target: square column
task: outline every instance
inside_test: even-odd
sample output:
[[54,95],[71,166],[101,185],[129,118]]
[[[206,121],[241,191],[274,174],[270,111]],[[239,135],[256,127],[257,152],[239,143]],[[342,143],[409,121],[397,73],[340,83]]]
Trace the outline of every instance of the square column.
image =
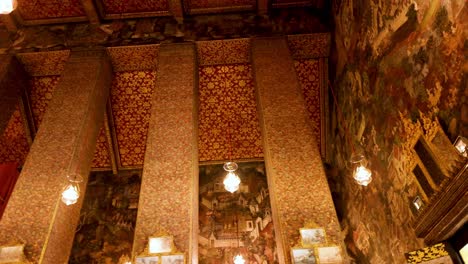
[[309,222],[314,221],[318,226],[326,228],[328,243],[342,244],[339,225],[320,154],[306,111],[305,103],[300,90],[300,84],[297,78],[292,59],[285,38],[266,38],[264,39],[253,39],[252,46],[252,57],[257,90],[266,166],[271,197],[273,216],[278,244],[280,263],[290,263],[290,250],[299,240],[299,229]]
[[0,55],[0,135],[2,135],[15,108],[19,101],[21,93],[25,90],[27,83],[27,79],[28,77],[23,67],[15,57],[10,55]]
[[[60,81],[42,121],[41,126],[37,134],[0,223],[0,245],[7,245],[13,243],[26,243],[26,255],[31,263],[66,263],[71,249],[85,191],[87,178],[89,174],[99,127],[102,123],[107,99],[112,79],[112,71],[105,50],[72,52],[69,60],[66,65]],[[78,173],[85,179],[81,186],[81,196],[76,205],[67,206],[61,202],[61,192],[67,181],[66,176],[72,173]]]
[[186,252],[189,262],[197,257],[197,245],[196,240],[198,228],[198,209],[196,205],[198,200],[198,162],[196,124],[197,116],[195,94],[197,79],[196,57],[194,44],[169,44],[160,46],[158,58],[157,79],[152,101],[152,108],[149,126],[143,171],[133,251],[133,257],[139,254],[144,250],[149,237],[163,231],[173,236],[176,247],[182,252]]

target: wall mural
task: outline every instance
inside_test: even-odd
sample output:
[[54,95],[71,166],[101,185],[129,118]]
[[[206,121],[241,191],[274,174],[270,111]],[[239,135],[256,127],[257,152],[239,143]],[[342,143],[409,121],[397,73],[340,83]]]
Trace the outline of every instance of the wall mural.
[[80,215],[80,221],[77,228],[69,261],[70,264],[79,263],[119,263],[119,259],[125,257],[130,257],[132,248],[138,205],[138,201],[141,181],[141,171],[127,171],[125,172],[120,172],[119,175],[112,175],[112,172],[95,172],[90,175]]
[[404,253],[424,247],[424,242],[416,236],[410,224],[416,219],[411,207],[411,200],[419,192],[409,165],[412,155],[410,149],[415,137],[425,133],[435,125],[440,125],[452,142],[458,135],[468,136],[467,64],[466,59],[467,43],[468,4],[463,0],[442,1],[404,0],[390,1],[344,0],[333,3],[336,28],[336,45],[335,54],[336,72],[335,89],[338,95],[338,100],[354,143],[361,146],[369,159],[373,173],[373,182],[366,188],[357,186],[351,176],[347,161],[351,153],[351,146],[346,142],[344,126],[337,116],[335,107],[332,119],[332,133],[330,142],[334,142],[332,149],[333,164],[328,173],[342,226],[346,234],[347,249],[353,263],[406,263]]
[[232,194],[226,191],[222,182],[226,173],[223,169],[223,164],[209,165],[200,166],[199,213],[199,264],[225,264],[232,263],[232,258],[240,252],[248,263],[254,264],[278,263],[271,211],[270,200],[265,171],[265,166],[263,162],[239,163],[238,174],[242,181],[239,191]]

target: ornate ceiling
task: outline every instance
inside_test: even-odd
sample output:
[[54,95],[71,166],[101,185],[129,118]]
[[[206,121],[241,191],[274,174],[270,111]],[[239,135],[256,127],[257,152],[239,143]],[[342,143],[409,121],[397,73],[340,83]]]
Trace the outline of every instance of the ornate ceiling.
[[321,9],[325,4],[325,0],[128,0],[124,1],[120,0],[37,0],[17,0],[18,6],[15,17],[22,25],[32,25],[87,21],[96,22],[98,18],[106,20],[109,19],[116,19],[150,17],[174,17],[179,20],[185,16],[197,14],[210,14],[245,11],[258,12],[263,14],[267,13],[269,8],[302,7],[306,6]]
[[[198,54],[199,76],[199,149],[201,161],[216,161],[230,159],[254,159],[263,157],[262,143],[255,96],[254,74],[250,61],[250,39],[235,39],[234,40],[202,41],[196,43]],[[152,100],[152,92],[156,89],[157,67],[159,45],[143,45],[139,46],[115,47],[107,49],[114,71],[114,75],[105,118],[99,133],[92,165],[94,170],[109,170],[136,169],[142,167],[144,158]],[[47,52],[19,53],[17,57],[30,75],[29,86],[11,119],[5,132],[0,138],[0,163],[14,161],[23,163],[29,151],[29,147],[40,125],[58,83],[65,64],[70,54],[69,50]],[[321,100],[326,76],[326,60],[322,58],[328,55],[328,48],[320,49],[321,45],[330,46],[328,33],[288,37],[288,42],[295,61],[295,68],[303,91],[313,130],[319,145],[324,143],[323,111],[326,100]],[[234,146],[230,152],[228,145]],[[232,132],[228,137],[227,130]]]

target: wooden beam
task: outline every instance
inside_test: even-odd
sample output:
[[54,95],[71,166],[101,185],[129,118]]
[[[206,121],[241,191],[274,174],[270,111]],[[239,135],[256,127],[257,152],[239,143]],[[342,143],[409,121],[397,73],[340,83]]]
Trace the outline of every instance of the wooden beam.
[[[109,123],[108,111],[105,112],[104,121],[104,125],[108,147],[109,154],[111,162],[111,166],[113,174],[117,176],[118,171],[117,166],[116,157],[114,149],[114,143],[112,139],[111,131],[111,127]],[[109,99],[108,104],[109,105],[110,104],[110,100]]]
[[111,155],[111,162],[113,173],[116,174],[122,167],[120,161],[120,155],[119,151],[117,138],[112,109],[111,101],[110,96],[109,96],[105,118],[106,118],[105,126],[106,132],[106,136],[108,137],[109,147],[109,151]]
[[172,15],[178,23],[178,24],[182,24],[183,22],[183,14],[184,16],[182,0],[168,0],[169,2],[169,10]]
[[95,6],[94,5],[92,0],[80,0],[87,17],[89,20],[90,24],[98,25],[100,22],[98,14]]
[[257,0],[257,11],[258,15],[267,15],[269,10],[269,1],[267,0]]

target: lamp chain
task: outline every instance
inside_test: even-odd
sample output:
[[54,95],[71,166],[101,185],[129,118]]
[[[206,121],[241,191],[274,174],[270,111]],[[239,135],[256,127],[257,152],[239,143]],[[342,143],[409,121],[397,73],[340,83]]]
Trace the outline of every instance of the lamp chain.
[[336,96],[333,88],[329,80],[328,81],[328,85],[330,88],[334,101],[334,103],[337,109],[338,115],[339,118],[345,129],[345,137],[351,147],[352,150],[352,154],[355,154],[355,150],[354,145],[350,138],[348,127],[345,121],[344,122],[343,114],[338,104]]

